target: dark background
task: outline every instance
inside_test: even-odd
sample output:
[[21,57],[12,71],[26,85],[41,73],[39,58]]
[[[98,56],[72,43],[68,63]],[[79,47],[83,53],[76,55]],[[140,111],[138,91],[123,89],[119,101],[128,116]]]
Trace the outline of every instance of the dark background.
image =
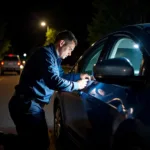
[[68,0],[54,0],[56,1],[48,0],[43,0],[41,1],[33,1],[29,2],[25,1],[2,1],[1,6],[0,14],[1,20],[8,22],[7,29],[7,35],[10,37],[12,46],[12,52],[22,55],[24,53],[30,53],[34,47],[41,46],[43,43],[44,45],[46,28],[41,27],[39,23],[43,20],[46,21],[49,27],[53,27],[60,31],[65,29],[70,30],[73,32],[78,40],[78,45],[73,53],[73,55],[64,62],[69,63],[75,63],[70,61],[74,59],[76,60],[78,56],[79,56],[87,49],[89,45],[87,41],[88,32],[87,29],[87,24],[91,22],[92,18],[92,0],[84,1],[78,0],[74,1]]

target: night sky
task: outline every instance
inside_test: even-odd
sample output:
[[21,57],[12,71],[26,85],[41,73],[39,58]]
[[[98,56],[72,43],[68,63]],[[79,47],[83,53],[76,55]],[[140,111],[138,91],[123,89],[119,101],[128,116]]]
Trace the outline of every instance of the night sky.
[[49,0],[49,1],[44,0],[40,1],[30,1],[32,2],[22,1],[17,2],[15,1],[11,2],[7,1],[1,3],[0,15],[1,19],[1,20],[5,20],[8,24],[7,28],[8,30],[8,34],[12,42],[12,51],[21,55],[25,52],[28,53],[30,52],[32,48],[39,46],[43,44],[45,40],[45,36],[46,28],[42,28],[40,25],[40,21],[45,20],[50,27],[52,27],[51,26],[59,30],[63,30],[66,29],[70,30],[74,33],[77,38],[79,43],[74,52],[72,57],[75,57],[75,54],[79,54],[81,53],[89,46],[87,42],[86,43],[88,33],[87,30],[87,24],[91,22],[92,18],[92,0],[85,1],[79,0],[74,1],[68,0],[53,0],[55,1]]

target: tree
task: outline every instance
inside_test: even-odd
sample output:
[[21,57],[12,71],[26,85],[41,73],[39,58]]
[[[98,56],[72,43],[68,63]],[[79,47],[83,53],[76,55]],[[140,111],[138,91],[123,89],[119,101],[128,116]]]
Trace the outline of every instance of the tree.
[[93,7],[94,13],[91,24],[88,25],[88,30],[89,34],[88,36],[88,40],[90,43],[90,44],[94,43],[97,39],[101,38],[107,34],[118,29],[123,26],[132,24],[143,23],[147,21],[150,13],[150,9],[147,7],[150,5],[145,6],[145,1],[143,4],[143,1],[139,0],[121,0],[123,1],[117,0],[94,0],[93,3]]
[[46,36],[46,40],[44,44],[45,47],[47,45],[54,42],[55,38],[56,35],[58,31],[57,31],[53,28],[47,28]]
[[7,24],[5,22],[1,22],[0,25],[0,57],[2,57],[5,53],[9,51],[11,46],[11,41],[7,38],[6,31],[7,31],[6,28]]
[[102,1],[95,0],[93,3],[93,7],[95,11],[92,21],[92,22],[89,26],[88,24],[88,29],[89,33],[88,40],[91,44],[95,42],[98,39],[102,37],[113,30],[119,27],[120,26],[121,26],[120,22],[117,19],[113,14],[111,11],[110,4],[110,2],[106,0],[102,0]]
[[7,39],[4,39],[1,44],[0,47],[0,57],[2,57],[5,53],[9,51],[11,46],[11,41]]

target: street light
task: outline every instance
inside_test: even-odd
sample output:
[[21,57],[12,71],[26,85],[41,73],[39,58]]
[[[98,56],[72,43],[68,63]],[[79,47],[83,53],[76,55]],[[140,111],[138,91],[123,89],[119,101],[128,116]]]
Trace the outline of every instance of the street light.
[[25,57],[28,55],[25,53],[22,55]]
[[45,21],[43,21],[40,23],[42,27],[46,27],[45,26],[47,27],[47,32],[49,30],[49,26],[47,25]]
[[46,26],[46,22],[42,21],[41,24],[42,27]]

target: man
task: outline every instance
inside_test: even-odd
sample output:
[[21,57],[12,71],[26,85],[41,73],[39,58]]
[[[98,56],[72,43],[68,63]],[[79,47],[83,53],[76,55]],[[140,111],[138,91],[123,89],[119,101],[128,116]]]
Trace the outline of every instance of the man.
[[14,122],[16,126],[17,133],[18,133],[21,145],[21,149],[26,149],[31,150],[35,149],[36,150],[45,150],[49,147],[49,143],[48,128],[46,123],[45,114],[43,108],[45,105],[49,103],[51,97],[55,90],[60,91],[66,91],[70,92],[76,90],[80,90],[86,87],[87,80],[92,78],[87,74],[65,74],[61,67],[61,60],[67,57],[72,55],[71,54],[77,44],[77,41],[74,35],[69,31],[64,31],[59,33],[56,37],[54,44],[51,44],[45,47],[38,48],[31,56],[28,60],[24,68],[20,78],[19,84],[15,88],[15,93],[11,99],[9,103],[9,109],[11,117]]

